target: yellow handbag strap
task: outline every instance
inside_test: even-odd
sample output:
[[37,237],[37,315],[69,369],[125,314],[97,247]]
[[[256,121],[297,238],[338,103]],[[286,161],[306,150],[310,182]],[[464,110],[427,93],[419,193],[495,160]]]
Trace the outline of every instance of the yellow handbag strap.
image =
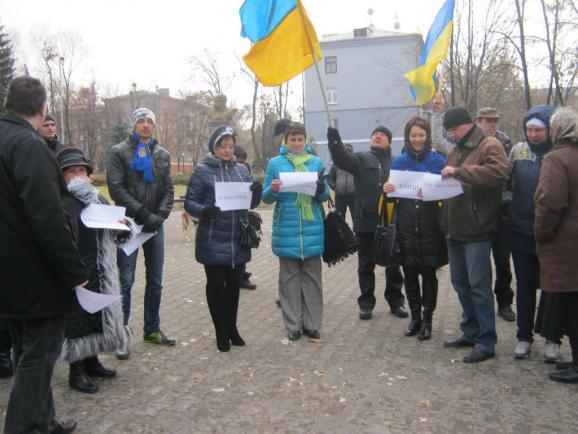
[[386,194],[382,193],[379,200],[378,207],[378,215],[379,217],[378,222],[381,226],[385,227],[390,224],[393,214],[395,203],[392,202],[388,203],[386,201],[385,195]]

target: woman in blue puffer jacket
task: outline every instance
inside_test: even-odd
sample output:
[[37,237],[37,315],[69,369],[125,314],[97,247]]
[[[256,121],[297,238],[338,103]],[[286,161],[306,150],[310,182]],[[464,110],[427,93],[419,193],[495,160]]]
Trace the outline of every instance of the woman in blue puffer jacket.
[[[239,298],[239,285],[243,267],[251,258],[250,248],[240,244],[242,224],[248,222],[247,210],[223,211],[215,205],[215,182],[252,182],[251,176],[244,164],[238,164],[233,154],[236,140],[233,129],[223,124],[214,129],[209,138],[209,153],[204,156],[201,162],[195,169],[189,181],[185,201],[185,208],[188,213],[200,220],[196,231],[195,254],[196,260],[204,265],[207,280],[206,289],[207,301],[216,332],[217,347],[221,351],[229,351],[231,343],[236,346],[244,346],[245,342],[239,334],[236,323]],[[252,192],[251,208],[257,207],[261,199],[262,187],[260,183],[254,181],[250,188]]]
[[[300,339],[301,331],[313,339],[319,339],[323,310],[321,256],[324,250],[324,218],[322,202],[329,199],[329,188],[323,179],[324,166],[321,160],[312,154],[310,145],[306,144],[307,133],[303,125],[298,123],[290,123],[285,132],[286,142],[281,146],[280,155],[270,160],[267,169],[263,197],[265,203],[276,203],[273,218],[273,228],[272,247],[274,254],[278,256],[280,264],[279,275],[279,292],[284,321],[290,341]],[[315,196],[292,192],[281,192],[280,172],[315,172],[319,174]]]

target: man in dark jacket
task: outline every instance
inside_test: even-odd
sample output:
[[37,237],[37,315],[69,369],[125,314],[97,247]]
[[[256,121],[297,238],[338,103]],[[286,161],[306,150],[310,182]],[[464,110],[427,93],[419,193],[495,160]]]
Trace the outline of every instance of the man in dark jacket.
[[[498,224],[494,240],[492,246],[492,252],[496,274],[494,287],[494,291],[498,307],[497,314],[503,319],[510,322],[515,321],[516,317],[511,307],[514,294],[511,288],[512,276],[510,264],[510,252],[508,246],[507,212],[504,206],[498,217]],[[476,118],[476,122],[482,129],[487,136],[492,136],[498,139],[503,146],[507,156],[509,155],[513,145],[511,139],[503,132],[498,129],[500,115],[496,108],[490,107],[485,107],[478,110]]]
[[445,112],[443,125],[457,145],[448,154],[446,165],[441,173],[442,177],[459,179],[465,192],[446,201],[442,209],[442,227],[447,239],[451,278],[452,284],[458,295],[463,311],[461,326],[462,335],[455,340],[443,343],[447,347],[474,347],[470,354],[464,357],[463,361],[467,363],[477,363],[494,356],[494,348],[497,338],[495,327],[494,299],[491,286],[491,276],[490,251],[497,225],[501,202],[502,191],[507,171],[507,158],[502,145],[496,138],[486,136],[481,128],[475,125],[468,111],[459,107],[454,107]]
[[[335,191],[335,207],[345,219],[348,206],[352,219],[354,214],[355,191],[354,178],[352,174],[339,168],[334,164],[331,168],[328,177],[328,182],[331,189]],[[352,144],[346,143],[344,148],[349,152],[353,152]]]
[[[145,342],[174,347],[176,341],[167,337],[160,329],[160,308],[162,288],[162,278],[164,259],[164,236],[163,223],[171,212],[174,200],[174,190],[170,173],[170,157],[168,151],[160,146],[153,137],[156,118],[153,112],[146,108],[138,108],[131,114],[131,133],[128,139],[112,147],[107,170],[107,182],[110,194],[116,205],[126,207],[126,215],[134,218],[137,224],[143,225],[142,232],[156,234],[142,245],[145,258],[146,275],[144,321],[144,337]],[[128,324],[131,302],[131,290],[134,282],[138,250],[128,256],[120,249],[118,258],[123,306],[124,322]],[[128,350],[117,353],[119,359],[125,359],[129,357]]]
[[75,429],[76,422],[70,421],[63,424],[56,421],[51,386],[53,368],[62,348],[64,333],[64,314],[79,308],[73,288],[86,284],[87,275],[63,208],[62,198],[68,195],[66,185],[55,158],[35,131],[43,124],[46,112],[46,91],[39,80],[29,77],[19,77],[11,81],[5,103],[6,114],[0,118],[0,237],[2,244],[0,251],[0,317],[8,319],[13,341],[16,368],[5,420],[5,433],[54,432],[68,433]]
[[[354,177],[355,191],[355,210],[353,218],[353,229],[359,241],[358,254],[358,272],[361,294],[358,299],[360,311],[359,318],[365,320],[371,319],[376,300],[374,295],[375,285],[375,263],[371,254],[371,247],[378,218],[378,203],[383,190],[384,183],[388,180],[391,163],[391,145],[392,134],[385,126],[379,126],[372,131],[371,138],[371,151],[351,153],[346,150],[337,129],[329,128],[327,133],[329,149],[334,163],[337,167],[351,173]],[[400,318],[405,318],[409,314],[403,309],[404,297],[402,293],[403,279],[399,266],[386,268],[386,285],[384,296],[390,307],[390,312]]]
[[38,131],[40,135],[44,140],[55,156],[58,152],[66,147],[66,146],[59,141],[57,134],[57,129],[55,119],[49,114],[47,114],[45,119]]

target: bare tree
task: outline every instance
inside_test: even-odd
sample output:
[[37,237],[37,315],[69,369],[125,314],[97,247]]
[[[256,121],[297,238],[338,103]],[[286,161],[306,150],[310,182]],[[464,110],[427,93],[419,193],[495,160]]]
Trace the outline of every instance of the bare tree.
[[189,61],[192,67],[192,79],[199,79],[209,87],[207,91],[212,98],[217,94],[224,93],[225,91],[230,85],[234,77],[234,73],[223,72],[222,68],[218,65],[224,63],[219,61],[219,54],[206,49],[199,55],[195,55],[191,56]]

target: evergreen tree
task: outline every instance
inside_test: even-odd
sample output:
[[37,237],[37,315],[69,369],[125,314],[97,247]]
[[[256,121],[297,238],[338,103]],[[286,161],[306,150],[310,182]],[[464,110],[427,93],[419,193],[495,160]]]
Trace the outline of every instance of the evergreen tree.
[[3,106],[4,98],[7,92],[9,84],[14,77],[15,70],[14,65],[15,62],[14,57],[14,51],[11,39],[8,34],[4,32],[4,28],[0,23],[0,112],[3,112]]
[[125,123],[123,121],[120,116],[117,115],[116,123],[112,126],[109,132],[108,137],[109,144],[106,149],[106,160],[105,165],[108,160],[110,153],[111,147],[127,139],[128,135],[129,126]]

